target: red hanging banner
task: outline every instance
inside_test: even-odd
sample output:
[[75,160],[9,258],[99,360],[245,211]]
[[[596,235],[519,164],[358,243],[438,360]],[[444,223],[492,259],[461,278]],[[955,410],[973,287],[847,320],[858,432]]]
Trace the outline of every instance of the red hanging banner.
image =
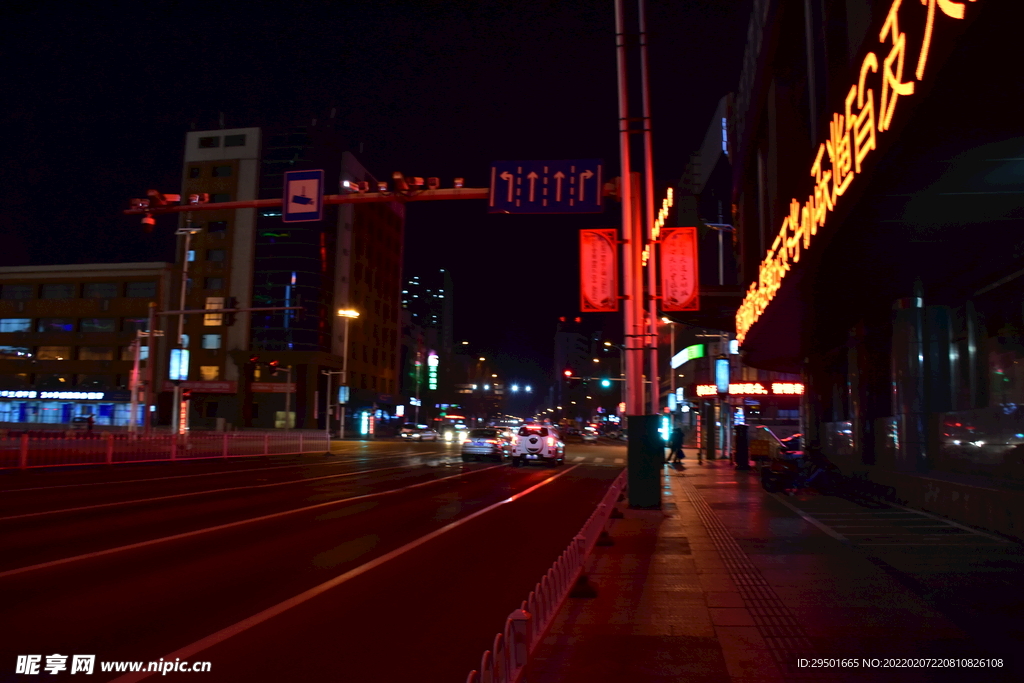
[[617,230],[613,228],[580,230],[581,312],[615,312],[619,310],[619,304]]
[[681,228],[662,228],[660,236],[661,298],[663,311],[700,311],[698,270],[697,227],[683,227]]

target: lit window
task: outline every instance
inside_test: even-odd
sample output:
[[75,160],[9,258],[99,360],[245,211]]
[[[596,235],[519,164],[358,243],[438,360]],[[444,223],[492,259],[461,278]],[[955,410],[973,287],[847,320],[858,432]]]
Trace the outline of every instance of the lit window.
[[207,349],[220,349],[222,337],[220,334],[204,334],[202,337],[202,348]]
[[80,321],[80,332],[112,332],[116,331],[116,318],[85,318]]
[[25,318],[2,318],[0,321],[0,332],[32,332],[32,320]]
[[220,366],[200,366],[200,373],[202,381],[218,381],[220,374]]
[[79,360],[114,360],[114,347],[80,347],[78,356]]
[[37,348],[36,357],[39,360],[70,360],[71,356],[71,346],[41,346]]

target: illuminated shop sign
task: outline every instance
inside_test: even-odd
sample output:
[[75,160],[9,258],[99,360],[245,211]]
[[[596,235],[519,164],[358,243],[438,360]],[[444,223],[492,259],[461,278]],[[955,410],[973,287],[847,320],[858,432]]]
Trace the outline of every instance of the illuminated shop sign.
[[[915,94],[915,80],[923,81],[937,16],[940,30],[949,23],[945,19],[964,19],[965,3],[951,0],[923,0],[919,2],[894,0],[888,10],[878,38],[880,49],[865,56],[859,68],[859,78],[848,90],[842,113],[835,112],[829,125],[828,139],[820,145],[809,172],[813,180],[812,190],[805,200],[792,199],[780,230],[760,266],[757,282],[751,284],[736,315],[737,340],[742,343],[751,326],[758,320],[775,296],[792,264],[800,260],[801,250],[809,249],[813,238],[849,187],[855,177],[863,172],[862,165],[870,152],[876,148],[876,136],[889,130],[899,98]],[[920,48],[917,55],[907,54],[907,33],[901,29],[908,27],[921,35]],[[913,75],[905,72],[905,59],[915,60],[906,66],[908,72],[913,63]],[[875,92],[880,94],[876,110]]]
[[45,399],[86,400],[103,400],[106,396],[105,392],[58,391],[13,390],[2,390],[0,393],[0,398]]
[[672,357],[671,362],[671,368],[676,368],[691,360],[704,357],[705,353],[705,348],[703,344],[695,344],[685,348]]
[[[674,204],[674,192],[673,188],[668,188],[665,199],[663,201],[651,231],[651,238],[652,242],[656,242],[660,237],[660,233],[669,215],[670,210]],[[650,258],[651,252],[651,247],[649,243],[642,251],[642,265],[646,266]]]
[[437,390],[439,360],[437,354],[432,351],[428,356],[427,362],[428,368],[428,389],[433,390]]
[[[770,390],[763,384],[758,382],[748,383],[729,383],[727,392],[731,395],[803,395],[805,386],[801,383],[771,383]],[[696,396],[715,396],[719,393],[715,384],[701,384],[696,386]]]

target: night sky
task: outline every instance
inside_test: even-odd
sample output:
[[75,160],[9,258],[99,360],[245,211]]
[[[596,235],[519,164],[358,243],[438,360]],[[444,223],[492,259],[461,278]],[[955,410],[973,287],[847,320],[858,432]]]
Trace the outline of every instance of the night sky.
[[[472,187],[485,187],[491,160],[604,158],[611,177],[619,166],[613,0],[508,2],[382,0],[368,3],[295,0],[288,2],[111,2],[73,7],[66,3],[7,0],[0,11],[4,32],[0,78],[4,136],[0,151],[0,265],[173,260],[173,218],[162,218],[151,235],[120,211],[151,187],[178,193],[185,131],[195,128],[238,127],[277,122],[307,124],[335,109],[354,151],[367,168],[382,180],[398,169],[408,175],[439,176],[445,188],[459,175]],[[577,229],[617,225],[615,202],[602,216],[489,216],[482,201],[411,203],[407,214],[406,273],[446,267],[454,274],[456,339],[500,358],[510,373],[531,377],[550,371],[554,323],[560,315],[578,316]],[[719,98],[737,86],[750,0],[652,1],[648,7],[654,154],[658,187],[677,183],[690,153],[698,148]]]

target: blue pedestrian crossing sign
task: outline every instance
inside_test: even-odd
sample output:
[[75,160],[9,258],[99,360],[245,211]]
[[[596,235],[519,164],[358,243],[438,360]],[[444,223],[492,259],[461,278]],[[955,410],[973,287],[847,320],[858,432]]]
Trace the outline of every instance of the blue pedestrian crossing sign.
[[490,177],[489,212],[530,214],[549,213],[598,213],[602,211],[603,161],[596,159],[579,160],[517,161],[500,161],[492,163]]
[[318,221],[323,219],[323,204],[324,170],[287,171],[286,172],[284,178],[284,196],[282,210],[282,221],[286,223],[297,222]]

